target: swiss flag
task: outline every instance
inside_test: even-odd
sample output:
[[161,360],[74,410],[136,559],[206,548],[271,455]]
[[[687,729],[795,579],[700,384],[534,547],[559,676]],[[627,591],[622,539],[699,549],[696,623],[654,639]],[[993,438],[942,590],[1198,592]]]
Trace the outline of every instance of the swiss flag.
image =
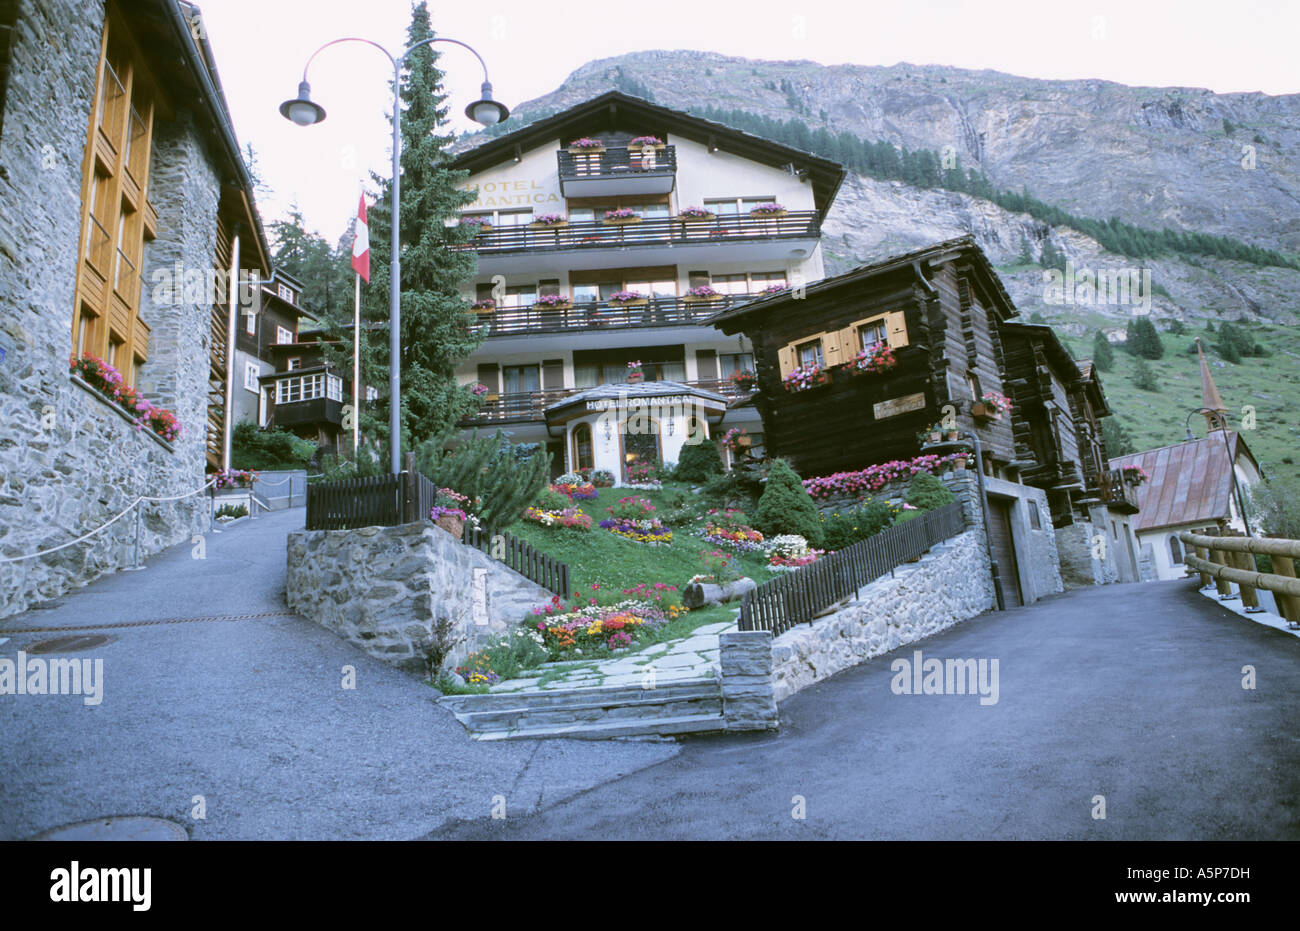
[[366,207],[363,194],[359,200],[359,207],[354,230],[354,241],[352,247],[352,267],[357,274],[368,283],[370,270],[370,251]]

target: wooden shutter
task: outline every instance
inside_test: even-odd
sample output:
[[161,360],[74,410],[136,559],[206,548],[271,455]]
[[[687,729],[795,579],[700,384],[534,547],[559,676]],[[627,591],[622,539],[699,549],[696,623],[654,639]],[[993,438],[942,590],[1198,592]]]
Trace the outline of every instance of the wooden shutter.
[[886,325],[889,347],[896,349],[908,345],[908,337],[905,320],[905,314],[902,310],[886,314]]
[[563,389],[563,360],[544,360],[542,371],[542,388],[546,390]]
[[788,344],[777,351],[780,374],[782,379],[797,368],[797,358],[793,344]]
[[716,380],[719,376],[718,359],[716,349],[696,350],[697,376],[700,380]]
[[820,341],[823,362],[827,368],[840,364],[845,361],[842,350],[843,346],[838,332],[822,332],[815,337]]
[[841,362],[846,363],[852,361],[860,350],[858,333],[856,324],[828,335],[830,339],[837,341],[840,347]]
[[490,394],[500,394],[500,388],[499,365],[495,363],[487,363],[477,365],[477,376],[478,382],[488,387]]

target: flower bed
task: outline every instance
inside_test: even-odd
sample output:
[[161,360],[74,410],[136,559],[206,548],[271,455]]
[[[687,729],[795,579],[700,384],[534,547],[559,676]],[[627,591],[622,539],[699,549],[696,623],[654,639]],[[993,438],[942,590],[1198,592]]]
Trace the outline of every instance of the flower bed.
[[810,548],[806,539],[802,536],[790,534],[777,536],[770,541],[767,548],[769,555],[769,568],[785,571],[798,569],[811,563],[824,554],[824,551]]
[[550,510],[544,510],[530,506],[525,510],[524,519],[535,522],[547,527],[555,527],[583,531],[590,531],[592,524],[592,517],[584,513],[578,508],[568,508],[556,511]]
[[673,536],[672,530],[656,519],[614,518],[600,521],[599,526],[618,536],[637,542],[655,545],[671,543]]
[[[684,613],[679,604],[665,598],[666,591],[657,587],[652,597],[626,599],[611,605],[597,605],[593,597],[587,605],[579,605],[581,596],[575,593],[573,606],[565,606],[557,594],[548,605],[532,609],[535,620],[525,622],[553,661],[593,653],[598,654],[625,648]],[[644,585],[630,591],[645,591]]]
[[498,674],[490,668],[490,659],[484,651],[469,654],[463,665],[456,667],[455,672],[464,680],[466,685],[475,686],[490,686],[496,684],[500,678]]
[[171,411],[155,406],[142,396],[132,387],[125,385],[123,376],[116,368],[92,355],[84,354],[79,357],[70,357],[70,371],[109,400],[117,404],[134,416],[133,422],[137,430],[147,428],[165,441],[175,442],[181,435],[181,423]]
[[705,541],[720,545],[727,546],[741,552],[750,552],[759,550],[763,548],[764,537],[760,532],[749,527],[742,527],[731,529],[706,522],[702,536]]
[[862,470],[851,472],[842,472],[803,480],[804,487],[813,498],[851,497],[873,492],[895,481],[906,480],[919,473],[939,474],[958,458],[968,458],[963,454],[923,455],[908,461],[896,460],[871,466]]
[[592,483],[557,483],[549,486],[553,491],[566,495],[571,500],[589,500],[598,498],[598,491]]
[[593,470],[590,475],[590,482],[598,488],[613,487],[615,480],[614,475],[610,472],[605,470]]
[[634,462],[626,467],[625,471],[626,481],[626,487],[642,490],[659,490],[662,486],[657,467],[651,462]]

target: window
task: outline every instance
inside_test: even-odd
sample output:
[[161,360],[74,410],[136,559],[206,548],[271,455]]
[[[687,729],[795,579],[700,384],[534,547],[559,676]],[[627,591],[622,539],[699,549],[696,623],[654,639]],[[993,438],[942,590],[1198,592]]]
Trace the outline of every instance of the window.
[[757,197],[717,198],[704,200],[704,207],[719,216],[727,216],[748,215],[751,210],[761,204],[775,202],[775,197],[771,195]]
[[711,284],[714,289],[723,294],[741,295],[749,293],[749,284],[746,274],[733,274],[713,275]]
[[250,310],[246,308],[243,312],[245,320],[245,330],[248,335],[255,335],[256,329],[256,315]]
[[301,368],[301,358],[297,357],[287,359],[286,368],[291,371]]
[[288,302],[293,303],[295,298],[295,293],[291,288],[284,284],[279,284],[278,286],[277,293],[280,298]]
[[533,218],[533,211],[530,207],[529,209],[521,210],[499,211],[497,218],[497,225],[504,227],[512,227],[525,226],[532,222]]
[[510,366],[503,366],[504,393],[511,394],[536,391],[540,390],[540,367],[535,364],[532,365]]
[[1171,565],[1180,565],[1184,563],[1184,553],[1182,545],[1176,534],[1170,534],[1168,538],[1168,545]]
[[281,379],[276,384],[276,403],[281,404],[312,400],[325,397],[326,386],[324,374],[317,374]]
[[294,338],[291,331],[283,327],[277,325],[277,344],[290,344],[294,342]]
[[578,470],[594,468],[594,460],[591,424],[584,423],[578,425],[573,432],[573,443],[574,469]]
[[326,390],[328,399],[341,402],[343,399],[343,384],[342,379],[335,375],[326,374]]
[[795,350],[795,355],[799,367],[804,367],[812,365],[824,365],[824,359],[821,340],[815,339],[796,345]]
[[1031,500],[1027,504],[1029,515],[1029,521],[1031,529],[1036,530],[1041,530],[1042,528],[1040,512],[1037,503]]
[[720,368],[720,377],[725,380],[730,378],[734,373],[746,371],[750,372],[754,371],[753,353],[722,353],[718,356]]
[[101,55],[97,65],[91,118],[84,151],[80,216],[81,237],[71,329],[78,354],[90,353],[108,361],[123,374],[125,385],[134,386],[138,365],[147,358],[149,327],[138,317],[145,241],[154,237],[144,218],[153,211],[149,203],[149,171],[156,85],[137,55],[130,33],[114,6],[110,5]]
[[260,368],[256,362],[246,361],[245,368],[244,385],[245,389],[255,393],[259,392],[259,382]]
[[857,352],[869,349],[878,344],[888,344],[888,334],[885,319],[882,317],[857,327],[857,342],[855,347]]
[[501,303],[501,308],[521,308],[530,306],[536,302],[537,296],[537,285],[522,285],[518,286],[507,287]]

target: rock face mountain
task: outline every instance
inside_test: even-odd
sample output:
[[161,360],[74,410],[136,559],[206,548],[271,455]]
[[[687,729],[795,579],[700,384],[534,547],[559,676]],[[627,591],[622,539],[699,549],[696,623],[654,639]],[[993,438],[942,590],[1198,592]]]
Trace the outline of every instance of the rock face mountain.
[[[590,62],[573,72],[556,91],[517,107],[515,127],[615,88],[682,111],[737,110],[778,121],[798,120],[813,133],[819,130],[956,156],[962,169],[978,169],[999,189],[1023,192],[1079,217],[1106,221],[1114,217],[1139,227],[1224,236],[1278,252],[1300,265],[1300,95],[1216,94],[1204,89],[1131,87],[1104,81],[1048,81],[938,66],[827,66],[805,61],[758,61],[692,51],[649,51]],[[1251,329],[1272,355],[1231,363],[1211,353],[1221,391],[1231,406],[1258,405],[1261,427],[1249,442],[1258,455],[1295,480],[1300,478],[1300,416],[1300,269],[1176,252],[1142,260],[1112,253],[1073,227],[1049,224],[974,195],[849,174],[822,229],[828,275],[942,239],[971,233],[996,265],[1023,317],[1052,322],[1077,358],[1089,357],[1095,331],[1121,341],[1135,307],[1116,302],[1061,302],[1048,290],[1043,267],[1022,261],[1025,241],[1036,260],[1047,241],[1078,269],[1150,272],[1155,294],[1148,307],[1168,349],[1156,366],[1157,390],[1136,387],[1135,360],[1123,352],[1104,382],[1119,422],[1132,432],[1137,449],[1182,441],[1186,411],[1199,405],[1199,382],[1190,340],[1198,332],[1212,351],[1215,338],[1204,327],[1229,321]]]

